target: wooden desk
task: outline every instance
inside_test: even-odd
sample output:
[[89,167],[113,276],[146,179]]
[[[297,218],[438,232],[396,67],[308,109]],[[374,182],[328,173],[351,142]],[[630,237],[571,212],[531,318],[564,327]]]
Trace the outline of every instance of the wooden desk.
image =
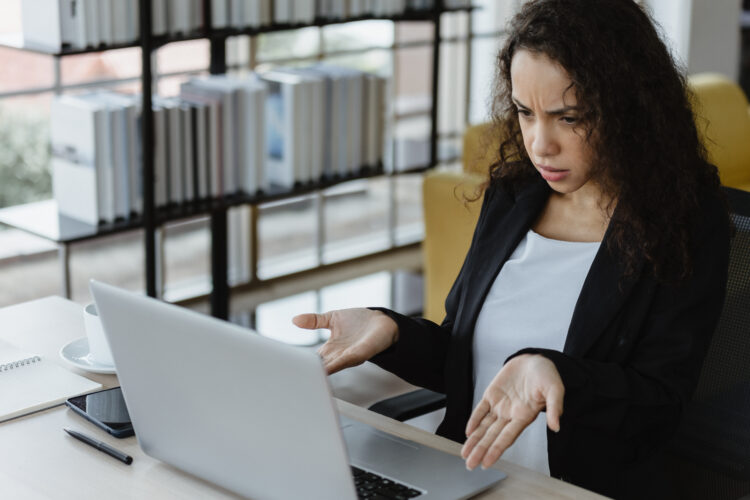
[[[0,482],[3,498],[99,499],[104,498],[169,498],[182,499],[205,498],[238,498],[233,494],[145,455],[139,448],[135,438],[116,439],[85,421],[63,406],[54,408],[0,424]],[[81,306],[58,297],[52,297],[0,309],[0,338],[53,360],[59,360],[58,351],[62,345],[84,335]],[[477,497],[484,499],[520,499],[549,498],[592,499],[604,497],[502,460],[496,466],[507,473],[508,477],[492,490]],[[371,412],[343,401],[338,401],[340,413],[375,426],[384,431],[455,454],[461,449],[459,444]],[[79,429],[134,456],[134,464],[127,466],[70,438],[62,430],[63,426]],[[83,375],[96,380],[106,387],[117,386],[117,380],[114,375],[95,375],[79,371]]]

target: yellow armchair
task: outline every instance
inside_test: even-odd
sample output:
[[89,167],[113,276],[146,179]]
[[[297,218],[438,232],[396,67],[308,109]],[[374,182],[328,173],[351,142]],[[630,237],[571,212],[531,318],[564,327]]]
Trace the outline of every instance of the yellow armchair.
[[716,73],[703,73],[690,76],[688,81],[697,101],[693,103],[697,118],[696,123],[709,154],[709,159],[719,168],[722,185],[750,191],[750,113],[746,96],[740,87],[728,78]]
[[492,123],[483,123],[468,127],[465,132],[463,138],[463,146],[462,161],[463,171],[482,175],[486,175],[489,170],[490,165],[498,158],[498,154],[500,142],[499,137],[493,136],[492,127]]
[[499,142],[498,137],[491,137],[491,124],[480,124],[468,128],[463,138],[463,172],[430,172],[425,178],[423,185],[423,197],[425,228],[425,238],[422,246],[425,278],[423,316],[438,323],[445,317],[444,301],[459,271],[469,247],[481,205],[482,197],[473,202],[466,200],[476,198],[480,186],[485,180],[490,166],[497,154]]
[[459,271],[469,247],[481,204],[481,198],[474,202],[464,202],[465,195],[473,198],[479,186],[484,180],[484,176],[472,173],[450,172],[432,172],[425,177],[423,185],[423,195],[425,230],[425,237],[422,247],[424,271],[424,317],[438,323],[445,317],[444,301]]

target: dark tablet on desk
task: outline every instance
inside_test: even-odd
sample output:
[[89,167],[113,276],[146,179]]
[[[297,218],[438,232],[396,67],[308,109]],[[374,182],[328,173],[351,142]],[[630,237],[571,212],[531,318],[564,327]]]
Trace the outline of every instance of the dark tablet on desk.
[[121,389],[118,387],[71,398],[66,401],[66,405],[74,411],[115,437],[122,438],[134,435],[134,430],[122,394]]

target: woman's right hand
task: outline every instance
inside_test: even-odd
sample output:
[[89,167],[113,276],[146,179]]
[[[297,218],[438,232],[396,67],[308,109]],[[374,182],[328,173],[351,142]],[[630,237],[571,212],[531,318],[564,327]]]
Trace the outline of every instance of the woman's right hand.
[[329,375],[343,369],[361,364],[394,344],[398,338],[398,328],[396,322],[382,312],[363,308],[352,308],[326,312],[322,314],[307,313],[295,316],[292,320],[297,327],[308,329],[329,329],[331,333],[329,340],[317,350]]

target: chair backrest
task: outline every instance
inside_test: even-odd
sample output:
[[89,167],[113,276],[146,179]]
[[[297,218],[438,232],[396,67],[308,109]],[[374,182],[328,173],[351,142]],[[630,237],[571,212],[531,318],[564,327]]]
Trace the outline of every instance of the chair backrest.
[[423,316],[440,324],[445,315],[444,301],[458,273],[469,248],[481,205],[481,198],[473,202],[465,202],[465,196],[473,198],[479,186],[484,179],[481,175],[439,171],[430,173],[424,178],[423,189],[423,196],[425,231],[425,238],[422,246],[425,284]]
[[722,183],[727,186],[750,191],[750,116],[747,99],[741,88],[733,81],[719,74],[713,73],[704,73],[689,76],[689,85],[697,100],[693,104],[697,117],[696,124],[708,151],[710,160],[718,167]]
[[486,175],[489,170],[490,165],[498,159],[499,155],[500,137],[494,136],[492,132],[493,124],[490,122],[469,126],[464,133],[463,138],[462,164],[464,172]]
[[463,173],[434,171],[425,176],[423,187],[423,202],[425,226],[425,238],[422,246],[425,278],[423,317],[439,323],[445,316],[444,301],[459,271],[469,247],[481,205],[481,197],[473,202],[467,202],[465,197],[474,198],[479,186],[486,178],[490,165],[494,162],[499,150],[499,138],[492,136],[492,122],[469,126],[463,135]]
[[724,307],[705,360],[696,391],[676,435],[667,461],[680,499],[729,499],[736,500],[750,492],[750,193],[730,188],[724,188],[729,200],[736,231],[731,243],[727,292]]

